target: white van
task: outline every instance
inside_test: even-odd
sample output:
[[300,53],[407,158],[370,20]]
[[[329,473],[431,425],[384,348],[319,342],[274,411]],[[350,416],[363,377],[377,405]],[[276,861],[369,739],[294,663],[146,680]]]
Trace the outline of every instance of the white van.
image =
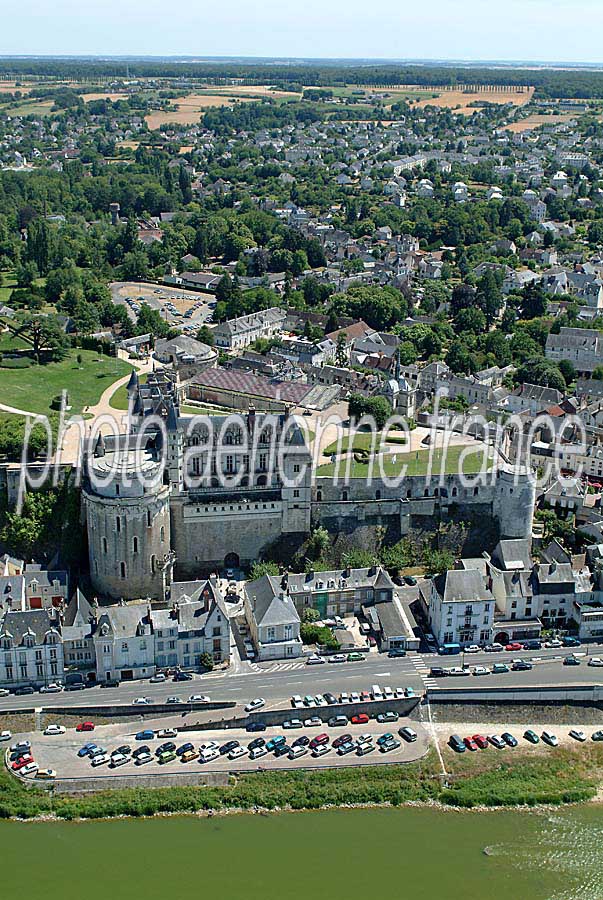
[[374,701],[380,701],[384,699],[384,696],[381,688],[378,684],[374,684],[371,689],[371,694]]

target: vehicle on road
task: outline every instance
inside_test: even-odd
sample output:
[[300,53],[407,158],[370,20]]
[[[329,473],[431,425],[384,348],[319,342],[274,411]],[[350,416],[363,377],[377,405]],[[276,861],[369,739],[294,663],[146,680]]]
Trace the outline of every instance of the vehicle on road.
[[140,741],[152,740],[155,736],[155,731],[148,729],[138,732],[135,736],[135,740]]
[[161,729],[157,731],[157,738],[172,738],[177,737],[178,733],[177,729],[171,728],[164,728],[166,729]]
[[533,664],[527,660],[521,659],[514,659],[511,667],[513,671],[527,671],[533,669]]
[[541,738],[543,742],[552,747],[557,747],[559,742],[557,737],[552,733],[545,730],[541,734]]
[[210,703],[211,701],[210,697],[207,695],[192,694],[188,699],[187,703]]
[[307,658],[306,663],[308,665],[320,665],[325,663],[325,659],[317,654],[313,654]]
[[177,696],[171,696],[166,699],[166,704],[175,705],[182,704],[182,701],[183,702],[181,698]]
[[150,700],[148,698],[144,697],[138,697],[133,700],[133,705],[148,705],[150,704]]
[[569,732],[569,736],[575,740],[579,742],[585,742],[587,738],[586,739],[586,735],[583,731],[576,729],[571,729]]
[[44,735],[61,735],[66,733],[66,727],[61,725],[55,724],[49,724],[44,731]]
[[165,674],[163,673],[156,673],[149,679],[150,683],[162,683],[166,681],[167,679]]
[[491,674],[491,670],[484,666],[474,666],[471,673],[475,676],[483,676]]
[[76,726],[76,732],[89,732],[95,730],[95,724],[89,721],[84,722],[80,723]]
[[63,688],[62,684],[56,683],[51,683],[40,688],[40,693],[55,693],[62,692]]
[[439,666],[435,667],[430,668],[429,676],[435,678],[442,677],[446,677],[448,673],[446,669],[442,667]]
[[398,730],[398,734],[408,742],[413,742],[417,741],[418,737],[417,733],[411,728],[407,726],[403,726]]
[[573,655],[569,655],[563,658],[563,666],[579,666],[581,663],[580,659]]
[[258,697],[248,702],[245,707],[245,712],[251,712],[259,709],[265,706],[265,700]]
[[388,658],[401,658],[406,656],[406,650],[402,648],[393,648],[388,651]]
[[480,652],[481,648],[477,645],[475,643],[464,648],[464,652],[467,653],[471,654]]
[[539,744],[540,739],[536,733],[531,729],[527,729],[524,733],[523,737],[529,742],[533,744]]
[[335,654],[328,657],[328,663],[344,663],[347,661],[347,657],[343,654]]

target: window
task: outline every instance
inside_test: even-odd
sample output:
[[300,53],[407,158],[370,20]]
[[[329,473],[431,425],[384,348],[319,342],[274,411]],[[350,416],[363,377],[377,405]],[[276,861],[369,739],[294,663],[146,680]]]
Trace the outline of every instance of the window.
[[147,511],[147,526],[149,527],[152,525],[151,510]]
[[127,578],[126,577],[126,566],[125,562],[121,562],[120,565],[120,577],[123,579]]
[[299,498],[300,494],[300,492],[298,489],[294,489],[293,494],[294,498]]
[[293,468],[293,472],[295,473],[299,473],[300,471],[300,465],[298,464],[294,464]]
[[164,543],[165,539],[165,527],[163,526],[161,526],[160,531],[160,542],[163,543]]
[[138,537],[135,536],[133,539],[133,553],[138,553]]
[[103,537],[102,541],[103,553],[106,554],[107,554],[108,548],[107,541],[106,537]]
[[150,560],[151,574],[155,574],[156,566],[156,558],[155,554],[151,554]]
[[116,532],[119,533],[121,532],[121,518],[122,517],[118,516],[116,518]]
[[128,652],[128,643],[126,642],[122,642],[121,648],[122,652]]

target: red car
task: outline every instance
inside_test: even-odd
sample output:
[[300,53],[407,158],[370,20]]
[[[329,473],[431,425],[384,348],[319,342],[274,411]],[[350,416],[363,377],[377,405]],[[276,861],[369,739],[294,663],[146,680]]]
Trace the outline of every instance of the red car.
[[311,740],[309,745],[310,749],[314,749],[320,745],[326,744],[329,742],[329,738],[326,733],[322,733],[315,737]]
[[338,737],[334,740],[332,745],[335,749],[346,743],[353,742],[352,734],[345,734]]
[[361,713],[352,716],[350,720],[350,724],[367,724],[369,721],[369,717],[366,713]]
[[76,727],[76,732],[85,732],[94,731],[95,727],[94,723],[90,722],[81,722]]
[[463,742],[468,750],[473,751],[477,751],[478,747],[477,743],[470,737],[465,737]]
[[505,650],[508,651],[518,651],[523,649],[523,645],[521,643],[517,642],[510,642],[510,643],[506,645]]
[[487,739],[485,736],[478,734],[473,735],[472,739],[477,745],[480,749],[484,749],[488,748],[489,744]]
[[15,772],[34,761],[32,755],[27,755],[21,757],[12,763],[12,768]]
[[370,692],[365,690],[361,692],[360,697],[361,701],[366,702],[367,702],[371,700],[371,696]]

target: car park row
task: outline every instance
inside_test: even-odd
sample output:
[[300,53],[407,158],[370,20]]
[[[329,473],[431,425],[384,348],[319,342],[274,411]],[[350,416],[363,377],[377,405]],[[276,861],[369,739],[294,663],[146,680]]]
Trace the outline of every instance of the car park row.
[[[474,752],[478,750],[485,750],[492,746],[497,749],[516,748],[519,744],[519,740],[511,733],[507,731],[498,734],[485,735],[480,733],[467,736],[463,738],[456,734],[449,735],[448,745],[457,753],[463,753],[467,750]],[[556,747],[560,744],[558,738],[552,731],[543,730],[539,736],[533,729],[526,729],[523,734],[523,739],[530,744],[535,745],[541,742],[551,747]],[[587,739],[586,733],[582,729],[572,728],[569,732],[569,737],[580,743],[584,743]],[[591,740],[597,742],[603,741],[603,730],[598,730],[591,734]]]

